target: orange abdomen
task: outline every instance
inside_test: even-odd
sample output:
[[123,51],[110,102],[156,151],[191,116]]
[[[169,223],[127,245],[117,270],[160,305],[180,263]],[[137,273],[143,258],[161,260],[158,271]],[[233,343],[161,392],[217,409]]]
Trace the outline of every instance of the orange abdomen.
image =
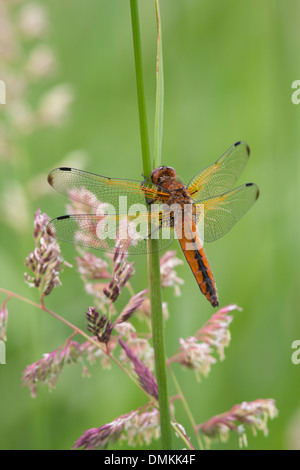
[[[217,291],[213,275],[207,258],[196,229],[194,222],[190,221],[191,227],[185,227],[185,232],[182,237],[178,236],[179,241],[183,252],[190,267],[199,286],[201,291],[213,306],[216,307],[219,305]],[[190,232],[188,239],[185,235],[187,231]]]

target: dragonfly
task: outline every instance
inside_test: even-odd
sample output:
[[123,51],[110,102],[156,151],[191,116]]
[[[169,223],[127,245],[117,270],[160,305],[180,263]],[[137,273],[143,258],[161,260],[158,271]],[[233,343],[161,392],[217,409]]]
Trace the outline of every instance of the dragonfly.
[[218,307],[219,301],[215,280],[203,246],[204,242],[212,242],[225,235],[250,208],[259,197],[259,189],[255,183],[247,183],[232,189],[247,164],[250,154],[250,150],[247,142],[237,141],[214,163],[195,175],[187,185],[180,181],[174,168],[167,166],[162,166],[153,170],[150,178],[143,181],[111,178],[68,167],[56,168],[49,173],[48,182],[57,191],[66,195],[78,205],[73,214],[57,217],[49,222],[47,229],[49,235],[63,241],[108,252],[115,252],[117,242],[127,254],[139,254],[165,250],[177,238],[187,262],[201,291],[213,307]]

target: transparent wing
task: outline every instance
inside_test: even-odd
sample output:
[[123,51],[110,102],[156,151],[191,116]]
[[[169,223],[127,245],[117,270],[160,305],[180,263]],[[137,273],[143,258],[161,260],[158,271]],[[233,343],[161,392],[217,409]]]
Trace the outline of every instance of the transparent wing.
[[[136,216],[122,215],[124,216],[110,215],[81,214],[83,215],[67,215],[56,218],[50,221],[47,227],[48,234],[59,240],[75,244],[89,248],[93,248],[108,252],[115,252],[116,245],[121,246],[123,251],[129,254],[140,254],[160,251],[169,247],[173,241],[173,230],[161,230],[162,225],[166,225],[162,220],[162,214],[160,214],[153,220],[148,216],[144,214],[140,214]],[[148,243],[149,237],[158,241],[150,250]]]
[[204,218],[203,237],[205,242],[211,242],[225,235],[234,225],[250,208],[257,199],[259,195],[258,187],[252,183],[248,183],[233,190],[216,197],[207,199],[194,204],[196,210],[200,211],[203,209]]
[[212,165],[203,170],[194,177],[190,182],[187,187],[193,200],[197,201],[197,200],[210,198],[222,194],[232,188],[241,174],[249,158],[250,152],[249,146],[245,142],[239,141],[233,145]]
[[51,186],[59,192],[66,195],[71,199],[80,203],[97,209],[100,203],[108,203],[112,205],[116,213],[126,213],[128,208],[134,204],[141,204],[146,206],[146,199],[164,199],[168,196],[167,192],[160,190],[155,186],[150,183],[142,183],[138,181],[130,180],[109,178],[80,170],[66,167],[61,167],[51,171],[48,176],[48,181]]

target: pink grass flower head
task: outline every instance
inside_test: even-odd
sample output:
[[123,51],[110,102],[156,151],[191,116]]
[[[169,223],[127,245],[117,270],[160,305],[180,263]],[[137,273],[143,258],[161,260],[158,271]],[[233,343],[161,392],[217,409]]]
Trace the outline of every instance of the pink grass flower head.
[[0,307],[0,340],[2,341],[6,341],[7,337],[6,334],[8,318],[8,313],[7,308],[5,303],[3,303]]
[[[83,376],[89,376],[88,370],[85,361],[92,365],[99,361],[103,369],[110,369],[110,360],[107,354],[95,344],[87,341],[81,344],[72,340],[68,340],[64,345],[56,349],[52,352],[45,354],[42,359],[28,366],[22,373],[23,386],[28,386],[34,399],[37,395],[37,385],[47,385],[49,390],[52,391],[56,386],[57,381],[61,374],[65,366],[77,363],[81,363],[83,367]],[[117,339],[112,339],[110,344],[112,350],[117,345]]]
[[57,349],[50,353],[44,354],[43,358],[37,362],[30,365],[23,371],[22,379],[23,381],[23,386],[27,385],[31,392],[33,398],[37,397],[37,384],[48,386],[49,391],[51,391],[55,388],[57,380],[60,375],[65,364],[76,363],[81,354],[79,343],[72,341],[68,341],[64,347]]
[[59,276],[60,272],[67,264],[61,255],[60,247],[58,243],[47,231],[47,223],[50,221],[48,215],[40,213],[42,212],[38,209],[35,215],[34,222],[34,232],[35,248],[28,256],[25,261],[25,265],[29,268],[31,274],[25,273],[25,282],[31,287],[35,287],[39,289],[41,294],[41,297],[49,295],[55,287],[58,287],[61,283]]
[[[128,320],[135,314],[143,308],[144,303],[148,301],[148,298],[144,296],[147,292],[147,288],[132,297],[114,323],[114,327],[119,336],[124,339],[135,355],[146,364],[147,367],[153,370],[152,363],[153,365],[153,350],[148,339],[150,339],[151,335],[150,333],[148,338],[143,338],[139,336],[134,327]],[[128,360],[125,352],[123,348],[120,355],[120,360],[124,363]]]
[[128,263],[127,258],[127,252],[123,250],[121,243],[117,239],[116,243],[116,247],[113,260],[113,272],[111,281],[108,286],[104,291],[105,295],[113,302],[115,302],[119,296],[123,287],[128,283],[130,278],[134,275],[134,263]]
[[204,434],[207,446],[209,446],[212,441],[219,441],[225,442],[228,440],[231,431],[238,433],[240,447],[247,446],[247,442],[246,429],[249,428],[255,436],[258,430],[262,431],[266,437],[268,434],[268,426],[267,428],[268,419],[272,419],[279,414],[273,399],[260,399],[250,402],[244,402],[235,406],[230,410],[222,414],[216,416],[197,427]]
[[[154,369],[154,350],[150,342],[150,334],[148,338],[140,337],[134,328],[130,323],[126,322],[116,326],[116,330],[121,338],[125,341],[126,339],[126,345],[132,352],[136,357],[139,360],[152,372]],[[128,365],[128,356],[123,348],[120,353],[119,358],[120,362],[125,365]],[[129,326],[126,328],[121,328],[125,325]]]
[[[86,358],[89,364],[94,365],[98,361],[100,362],[102,369],[111,369],[111,364],[110,357],[101,349],[97,345],[90,342],[90,341],[86,341],[80,345],[80,352],[81,356]],[[113,336],[110,341],[110,351],[116,347],[117,341]]]
[[215,355],[218,354],[220,360],[224,360],[224,348],[228,346],[230,341],[230,337],[229,326],[233,319],[233,316],[228,314],[235,309],[241,310],[237,305],[230,305],[229,306],[222,308],[215,313],[194,336],[189,337],[185,339],[180,338],[180,347],[178,351],[168,362],[178,362],[183,366],[194,370],[200,379],[200,374],[206,377],[210,371],[212,364],[216,363],[216,359]]
[[152,373],[146,366],[134,353],[131,348],[120,339],[119,342],[121,346],[124,350],[128,358],[132,364],[135,371],[138,377],[139,382],[142,388],[150,395],[154,398],[158,400],[158,392],[156,379]]
[[[77,222],[78,228],[74,236],[74,242],[82,246],[96,246],[99,241],[98,230],[102,223],[105,227],[105,216],[107,204],[100,201],[94,193],[84,187],[78,188],[71,188],[68,192],[69,202],[66,206],[67,213],[74,215],[90,215],[94,217],[90,218],[88,224],[86,218],[81,219],[79,218]],[[107,249],[109,253],[109,246],[104,244],[104,240],[102,240],[102,247]],[[95,212],[100,215],[95,215]]]
[[87,214],[91,214],[91,215],[95,213],[95,208],[103,207],[105,210],[105,204],[100,201],[95,194],[84,187],[80,188],[73,188],[68,191],[68,194],[70,201],[66,206],[67,213],[76,215]]
[[[77,258],[78,266],[80,272],[85,283],[86,290],[101,301],[104,294],[111,302],[115,302],[119,296],[123,287],[127,284],[129,280],[134,273],[134,263],[128,263],[127,259],[129,247],[136,242],[131,236],[129,228],[130,223],[125,216],[120,222],[117,231],[114,252],[112,257],[113,269],[112,275],[108,271],[108,263],[93,255],[85,253],[81,258]],[[78,242],[91,241],[98,237],[100,219],[103,219],[104,227],[106,223],[106,216],[107,204],[98,200],[95,194],[83,187],[81,188],[73,188],[69,193],[70,203],[67,207],[68,212],[74,214],[89,214],[97,208],[97,214],[103,214],[91,220],[91,224],[88,228],[85,221],[83,228],[78,221]],[[104,242],[100,245],[103,249],[107,248],[108,255],[112,251],[112,247],[108,244],[107,247]],[[111,281],[106,284],[102,283],[96,283],[91,282],[98,279],[102,280],[106,279]],[[85,240],[80,240],[82,236]]]
[[[139,311],[141,319],[145,317],[149,319],[151,318],[151,306],[150,299],[147,297],[139,309]],[[162,302],[162,304],[163,316],[165,320],[168,320],[169,316],[168,306],[167,302]]]
[[126,440],[129,445],[132,446],[141,445],[145,443],[149,445],[153,439],[158,439],[160,435],[159,413],[157,409],[148,405],[141,409],[130,412],[117,418],[113,421],[98,428],[93,428],[86,431],[77,441],[74,446],[75,449],[82,448],[86,450],[105,449],[108,445],[118,441],[121,443]]
[[88,294],[93,296],[93,304],[98,308],[103,308],[108,303],[108,299],[104,293],[104,289],[107,287],[112,276],[107,262],[91,253],[85,252],[77,247],[77,250],[80,252],[81,256],[76,258],[79,273],[83,281],[85,290]]
[[122,311],[121,313],[115,322],[115,325],[123,323],[128,321],[136,311],[140,310],[143,304],[147,299],[145,296],[146,292],[147,294],[147,289],[144,290],[136,294],[132,297],[130,299],[128,303]]
[[224,352],[224,348],[228,346],[230,342],[231,338],[229,327],[233,319],[233,315],[228,314],[234,310],[242,311],[242,309],[236,305],[232,304],[222,308],[217,311],[205,324],[195,335],[198,340],[207,344],[217,351],[220,360],[224,360],[225,356]]
[[53,75],[57,68],[57,61],[55,56],[51,48],[44,44],[39,44],[32,49],[29,56],[28,61],[26,65],[26,71],[32,80],[42,79],[49,76]]
[[101,280],[110,279],[111,275],[108,269],[108,263],[100,258],[90,253],[84,252],[81,257],[77,257],[76,259],[78,267],[78,271],[85,280]]
[[133,335],[134,336],[137,337],[136,329],[134,327],[131,322],[121,322],[123,323],[119,323],[115,324],[114,328],[118,335],[120,337],[127,341],[131,339]]
[[19,22],[19,27],[25,37],[29,38],[33,38],[40,37],[44,35],[47,29],[48,25],[48,21],[46,12],[43,6],[38,4],[38,2],[33,2],[29,4],[24,5],[20,13]]
[[174,291],[176,296],[180,296],[180,286],[184,283],[183,279],[179,278],[176,273],[175,268],[179,265],[183,264],[183,261],[176,257],[176,252],[171,250],[164,253],[160,260],[161,284],[163,288],[168,287],[174,287]]
[[93,307],[89,307],[86,316],[88,323],[87,327],[88,331],[92,332],[94,336],[96,336],[99,342],[106,344],[109,342],[113,328],[112,324],[106,315],[102,315],[100,316],[98,311]]
[[199,343],[196,337],[189,337],[185,339],[180,338],[180,347],[179,352],[176,357],[176,362],[178,362],[183,366],[187,368],[193,369],[196,373],[199,380],[201,373],[205,378],[209,374],[212,364],[216,363],[216,359],[212,356],[213,350],[209,345],[205,343]]
[[[100,201],[94,193],[84,187],[80,188],[73,188],[68,191],[68,195],[70,200],[66,207],[67,213],[75,215],[94,215],[97,209],[97,214],[103,212],[103,216],[101,215],[90,218],[88,225],[86,218],[82,224],[79,218],[78,222],[78,229],[75,235],[75,242],[83,246],[89,245],[96,246],[99,241],[98,236],[99,224],[103,223],[105,226],[105,213],[107,204]],[[97,307],[102,309],[108,302],[108,290],[112,283],[112,271],[109,263],[98,256],[87,252],[78,246],[77,250],[81,256],[76,258],[79,273],[84,283],[86,292],[94,297],[94,303]],[[110,254],[111,247],[107,245],[107,251],[106,256],[109,261],[111,261],[112,254]],[[104,239],[101,246],[105,248]]]

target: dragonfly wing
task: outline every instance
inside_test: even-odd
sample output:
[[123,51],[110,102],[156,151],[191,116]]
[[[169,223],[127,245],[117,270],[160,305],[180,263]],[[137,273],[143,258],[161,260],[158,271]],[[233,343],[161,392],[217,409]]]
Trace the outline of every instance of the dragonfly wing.
[[190,182],[187,187],[193,200],[197,201],[197,200],[210,198],[222,194],[232,188],[244,169],[245,166],[249,158],[250,152],[249,146],[245,142],[239,141],[233,145],[212,165],[203,170],[194,177]]
[[204,228],[202,232],[204,241],[207,242],[211,242],[225,235],[235,224],[250,208],[257,199],[259,195],[258,187],[252,183],[248,183],[214,198],[210,198],[194,204],[195,208],[201,213],[203,210]]
[[[47,227],[48,234],[59,240],[82,246],[88,248],[93,248],[107,252],[114,252],[117,244],[121,247],[123,251],[129,254],[140,254],[152,252],[157,252],[167,248],[173,243],[173,233],[170,234],[169,238],[163,238],[159,223],[153,226],[149,230],[149,219],[142,215],[135,217],[126,215],[122,216],[109,215],[101,216],[93,214],[88,215],[84,214],[82,215],[67,215],[56,218],[50,221]],[[149,237],[157,239],[157,243],[155,245],[149,245]]]
[[168,194],[160,190],[150,183],[142,183],[138,181],[132,180],[110,178],[76,169],[65,167],[61,167],[51,171],[48,176],[48,181],[51,186],[58,191],[66,195],[71,199],[80,203],[97,209],[100,203],[110,204],[116,213],[126,213],[130,206],[134,204],[140,204],[144,206],[144,210],[147,211],[146,199],[152,199],[157,197],[158,195],[163,198]]

